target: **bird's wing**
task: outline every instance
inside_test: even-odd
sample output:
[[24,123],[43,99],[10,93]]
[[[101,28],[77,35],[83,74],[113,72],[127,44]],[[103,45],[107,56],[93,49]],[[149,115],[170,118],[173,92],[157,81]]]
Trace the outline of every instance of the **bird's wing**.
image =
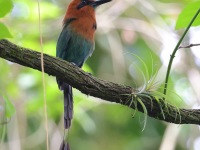
[[67,19],[64,23],[64,25],[61,33],[60,34],[57,44],[56,51],[56,57],[57,57],[61,58],[65,60],[64,55],[66,54],[64,54],[68,48],[70,44],[70,40],[72,37],[71,35],[69,26],[72,21],[76,20],[76,18],[71,18]]
[[71,36],[70,35],[69,30],[67,30],[64,26],[63,29],[60,35],[57,43],[56,52],[56,57],[58,57],[64,59],[65,51],[68,49]]

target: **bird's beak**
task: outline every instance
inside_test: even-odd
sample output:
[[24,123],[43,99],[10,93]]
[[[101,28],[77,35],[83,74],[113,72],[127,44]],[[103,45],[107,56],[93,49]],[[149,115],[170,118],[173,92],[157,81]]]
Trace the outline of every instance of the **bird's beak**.
[[83,7],[87,5],[92,6],[94,8],[98,7],[99,5],[112,1],[110,0],[104,0],[92,1],[85,0],[81,1],[81,2],[77,7],[77,9],[81,9]]
[[112,1],[113,0],[97,0],[99,1],[94,1],[89,4],[91,6],[94,8],[95,8],[101,5],[102,4]]

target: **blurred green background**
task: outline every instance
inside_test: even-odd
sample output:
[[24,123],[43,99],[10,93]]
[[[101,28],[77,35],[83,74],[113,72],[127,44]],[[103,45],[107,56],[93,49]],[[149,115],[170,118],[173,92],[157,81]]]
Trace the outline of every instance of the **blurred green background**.
[[[113,0],[113,1],[100,7],[96,10],[97,16],[96,48],[91,58],[89,58],[83,68],[84,71],[90,72],[96,77],[110,81],[139,88],[147,82],[148,76],[145,72],[143,63],[136,56],[140,57],[145,63],[148,68],[150,77],[158,71],[158,76],[155,80],[159,88],[165,78],[166,67],[171,53],[184,30],[175,30],[175,25],[179,14],[183,8],[194,0]],[[87,96],[74,89],[74,117],[69,139],[72,150],[172,150],[200,150],[200,131],[198,126],[194,125],[175,125],[153,119],[148,117],[146,128],[142,131],[144,123],[144,115],[138,112],[132,117],[134,111],[126,107],[112,103],[108,103],[102,100],[89,96]],[[1,137],[0,146],[0,150],[46,150],[46,140],[43,93],[42,76],[41,72],[31,69],[0,59],[0,132]],[[168,97],[168,102],[178,107],[191,108],[198,108],[200,101],[199,87],[200,79],[200,51],[199,47],[194,47],[190,49],[180,49],[176,55],[170,78]],[[1,20],[9,29],[13,37],[9,40],[21,46],[40,51],[40,42],[38,14],[38,4],[36,0],[13,0],[14,7],[12,12]],[[62,22],[69,0],[41,0],[41,15],[44,53],[55,56],[55,49],[57,40],[62,28]],[[45,75],[47,106],[50,150],[58,150],[63,136],[63,95],[58,89],[55,78],[51,76]],[[5,99],[3,95],[8,97],[8,100],[12,102],[16,110],[15,114],[9,119],[7,123],[3,123],[5,103]],[[200,27],[193,27],[185,39],[183,45],[191,43],[200,43]]]

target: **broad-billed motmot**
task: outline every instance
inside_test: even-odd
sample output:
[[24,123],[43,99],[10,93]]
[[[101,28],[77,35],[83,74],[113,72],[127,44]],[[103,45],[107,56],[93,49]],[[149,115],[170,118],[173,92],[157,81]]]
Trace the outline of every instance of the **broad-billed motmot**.
[[[112,0],[101,0],[97,1],[91,0],[72,0],[68,7],[68,8],[63,21],[63,28],[58,40],[56,50],[56,56],[62,59],[72,63],[78,66],[78,67],[82,67],[83,63],[86,61],[89,56],[91,56],[94,50],[94,34],[97,27],[96,23],[95,12],[95,8],[102,4],[103,4],[108,2]],[[64,123],[65,129],[66,129],[70,128],[73,115],[73,102],[72,87],[68,84],[64,82],[57,78],[57,82],[60,89],[63,91],[64,95]]]

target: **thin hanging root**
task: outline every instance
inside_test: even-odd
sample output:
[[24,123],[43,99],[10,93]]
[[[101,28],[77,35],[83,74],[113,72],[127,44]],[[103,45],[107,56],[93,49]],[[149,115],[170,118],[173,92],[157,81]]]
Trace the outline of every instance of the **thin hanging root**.
[[137,108],[137,101],[135,97],[136,96],[132,94],[131,97],[131,101],[130,105],[131,103],[130,107],[133,103],[135,108],[133,113],[132,116],[133,117],[134,117],[138,109]]
[[165,115],[161,105],[159,105],[161,112],[162,115],[164,120],[165,120]]
[[[141,97],[139,98],[142,99],[142,97],[145,97],[151,100],[151,111],[153,108],[153,99],[151,97],[150,93],[140,93],[136,95]],[[156,99],[158,98],[154,99],[156,100],[160,108],[163,118],[165,119],[165,115],[163,110],[162,105],[159,99],[160,98]],[[159,95],[161,98],[160,94],[163,95],[161,94],[163,93],[157,94],[160,92],[155,91],[153,95],[152,93],[153,96],[156,92],[156,95]],[[164,104],[167,109],[167,112],[169,112],[167,104],[167,102],[164,103]],[[156,97],[155,95],[154,97]]]
[[177,110],[175,118],[176,121],[177,117],[177,113],[178,111],[179,120],[180,120],[179,124],[181,124],[181,116],[180,109],[179,108],[175,106],[176,110]]
[[[151,111],[153,107],[153,99],[151,97],[150,93],[140,93],[136,95],[140,96],[140,99],[142,99],[142,97],[145,97],[151,100]],[[160,108],[162,116],[163,116],[163,119],[165,119],[165,115],[163,110],[162,105],[158,97],[158,100],[156,97],[155,99],[157,102]],[[166,112],[169,112],[168,107],[167,105],[166,107],[167,103],[166,101],[164,104],[168,111]],[[157,94],[158,96],[159,91]],[[160,94],[162,94],[161,92]]]
[[[166,95],[164,95],[164,94],[157,91],[154,91],[152,95],[154,95],[155,99],[157,102],[160,108],[163,118],[164,119],[165,119],[165,115],[162,107],[161,100],[163,97],[165,98],[164,103],[164,107],[165,107],[168,114],[169,114],[169,110],[167,101],[166,100]],[[156,98],[157,97],[159,98]]]
[[147,117],[148,113],[146,107],[142,101],[138,96],[137,99],[137,100],[142,107],[144,112],[145,118],[144,119],[144,123],[142,131],[144,131],[144,130],[146,126],[147,121]]
[[49,140],[48,121],[47,107],[46,92],[45,78],[44,69],[44,63],[43,56],[44,58],[43,49],[43,38],[42,34],[41,21],[41,15],[40,4],[40,0],[37,1],[38,5],[38,15],[39,25],[40,41],[41,57],[41,62],[42,76],[43,86],[43,90],[44,106],[44,113],[45,123],[46,139],[46,150],[49,150]]
[[[126,102],[124,104],[127,105],[129,102],[132,103],[132,98],[131,97],[126,100]],[[125,96],[128,96],[133,94],[121,94]],[[120,99],[120,103],[123,104],[123,100]],[[129,104],[129,108],[131,106],[131,104]],[[131,102],[130,101],[131,101]]]
[[149,98],[149,96],[144,94],[139,93],[141,94],[132,94],[134,93],[130,94],[131,98],[131,103],[130,101],[129,107],[133,104],[135,108],[135,109],[132,116],[134,117],[138,109],[137,107],[138,103],[137,105],[138,101],[141,106],[142,106],[145,117],[144,120],[144,125],[142,129],[143,132],[146,126],[147,120],[147,115],[148,115],[146,107],[142,101],[140,97],[141,95],[141,97],[145,95],[145,96]]
[[149,99],[150,99],[151,103],[151,112],[153,108],[153,100],[150,94],[148,93],[138,93],[140,94],[136,94],[141,97],[145,97]]
[[[137,101],[135,95],[136,94],[131,93],[133,94],[124,94],[122,95],[130,96],[130,99],[129,97],[125,104],[128,104],[129,102],[131,103],[127,106],[131,107],[132,105],[133,104],[135,108],[133,113],[132,116],[133,117],[134,117],[138,109],[137,108]],[[121,99],[120,101],[122,101]]]

